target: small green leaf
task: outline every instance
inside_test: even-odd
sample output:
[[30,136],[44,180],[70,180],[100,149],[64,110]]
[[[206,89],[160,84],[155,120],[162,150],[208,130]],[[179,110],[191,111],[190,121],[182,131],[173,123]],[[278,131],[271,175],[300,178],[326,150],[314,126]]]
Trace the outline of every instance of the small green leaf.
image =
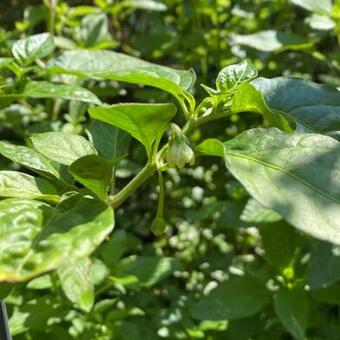
[[251,80],[257,77],[258,74],[256,69],[250,61],[246,60],[238,64],[228,66],[221,70],[218,75],[216,81],[216,87],[220,92],[224,92],[230,90],[243,83]]
[[75,262],[82,258],[89,256],[103,241],[112,230],[114,225],[112,208],[100,201],[89,198],[82,198],[77,195],[64,200],[55,210],[42,202],[17,199],[7,199],[0,202],[0,281],[15,282],[24,281],[44,273],[67,265],[71,262]]
[[91,262],[88,258],[84,258],[72,263],[68,264],[58,269],[59,278],[64,292],[68,299],[81,309],[86,312],[90,312],[93,306],[94,302],[94,288],[92,284],[90,275],[91,271]]
[[233,139],[223,144],[217,140],[209,140],[202,143],[198,148],[199,154],[216,155],[216,148],[220,153],[224,144],[224,158],[228,169],[245,187],[252,196],[263,205],[278,212],[284,218],[295,227],[317,238],[340,245],[339,221],[340,217],[340,144],[332,138],[323,135],[298,133],[286,134],[275,128],[268,129],[254,129],[246,131]]
[[156,139],[160,137],[164,132],[170,120],[173,118],[176,113],[176,107],[172,104],[117,104],[117,105],[97,107],[90,108],[89,111],[90,116],[96,119],[100,120],[117,127],[127,132],[139,141],[145,146],[148,156],[151,155],[152,146]]
[[12,48],[12,53],[16,60],[21,63],[28,64],[35,60],[39,58],[43,58],[52,53],[54,49],[54,40],[52,35],[48,33],[44,33],[40,34],[34,35],[24,39],[19,40],[15,42]]
[[269,295],[263,283],[250,276],[245,276],[235,277],[237,276],[231,278],[227,281],[222,283],[216,288],[211,291],[208,295],[203,297],[200,301],[192,305],[191,310],[191,314],[195,319],[204,320],[222,320],[226,319],[230,320],[244,318],[248,317],[257,313],[269,302]]
[[78,159],[69,166],[68,171],[72,174],[76,181],[82,184],[89,189],[94,193],[102,200],[106,199],[108,189],[112,179],[113,167],[113,163],[106,160],[96,155],[88,155],[82,157]]
[[278,111],[272,110],[268,107],[261,94],[253,85],[249,84],[242,84],[233,98],[232,109],[233,113],[245,112],[249,111],[258,113],[263,115],[268,122],[272,125],[281,129],[288,132],[293,130],[292,129],[287,121]]
[[49,160],[34,150],[24,146],[16,145],[10,143],[5,141],[0,141],[0,153],[5,157],[16,163],[17,163],[25,167],[42,175],[43,176],[55,178],[60,178],[58,171],[53,167]]
[[40,153],[46,157],[52,160],[65,165],[69,165],[79,158],[88,155],[95,154],[97,153],[92,144],[83,137],[78,135],[71,134],[60,132],[45,132],[47,133],[38,134],[31,137],[31,141],[35,149]]
[[313,14],[312,15],[305,19],[306,23],[313,29],[318,30],[325,30],[325,31],[333,29],[336,27],[336,22],[328,16],[325,15]]
[[316,0],[318,1],[312,0],[291,0],[291,2],[308,10],[316,13],[330,15],[332,10],[332,1],[330,0]]
[[111,125],[106,123],[99,120],[94,120],[88,129],[90,135],[90,139],[93,144],[99,155],[109,160],[116,160],[123,157],[127,154],[127,150],[130,140],[130,136],[126,132]]
[[301,340],[305,340],[305,332],[308,325],[309,306],[309,302],[305,292],[301,290],[297,289],[291,290],[286,289],[282,289],[274,295],[274,308],[277,315],[280,320],[289,333],[296,339]]
[[33,199],[41,200],[53,203],[58,203],[60,200],[58,193],[54,186],[45,180],[31,176],[27,174],[22,173],[15,171],[8,171],[4,170],[0,172],[0,197],[11,197]]

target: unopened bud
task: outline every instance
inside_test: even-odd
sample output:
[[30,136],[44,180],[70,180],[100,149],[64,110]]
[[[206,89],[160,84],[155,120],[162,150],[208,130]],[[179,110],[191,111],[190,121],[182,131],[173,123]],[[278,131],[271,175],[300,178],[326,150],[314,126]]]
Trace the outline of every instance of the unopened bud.
[[162,218],[156,217],[153,221],[151,225],[151,231],[152,231],[154,235],[158,236],[162,235],[165,231],[166,227],[166,223],[164,219]]

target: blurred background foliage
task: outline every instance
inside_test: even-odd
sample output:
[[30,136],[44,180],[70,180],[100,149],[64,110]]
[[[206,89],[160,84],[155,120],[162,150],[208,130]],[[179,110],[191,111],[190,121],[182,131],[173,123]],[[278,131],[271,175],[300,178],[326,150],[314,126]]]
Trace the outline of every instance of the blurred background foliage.
[[[0,296],[12,288],[11,294],[6,298],[14,339],[79,339],[83,340],[186,339],[316,339],[338,340],[340,336],[340,273],[340,249],[300,234],[273,212],[260,207],[225,169],[222,161],[202,159],[195,166],[179,171],[172,169],[166,175],[166,218],[169,225],[164,235],[156,237],[149,231],[157,202],[157,182],[154,178],[146,184],[117,211],[115,231],[91,258],[90,270],[94,306],[65,295],[56,273],[44,275],[28,283],[11,287],[0,285]],[[192,91],[199,100],[205,95],[200,83],[212,86],[217,74],[222,67],[250,58],[262,77],[295,76],[339,87],[340,52],[338,43],[340,38],[340,3],[328,1],[298,0],[77,0],[1,0],[0,5],[0,53],[2,57],[11,56],[11,47],[16,40],[37,33],[52,32],[59,51],[74,49],[111,49],[160,64],[182,69],[194,68],[198,79]],[[91,128],[85,104],[73,101],[23,100],[9,106],[2,105],[0,112],[0,137],[18,143],[25,143],[32,133],[56,130],[84,134]],[[107,81],[78,79],[79,83],[91,90],[107,103],[130,102],[166,102],[172,100],[167,94],[159,90]],[[218,136],[225,140],[261,123],[260,117],[242,113],[193,131],[192,140],[199,142],[204,137]],[[141,145],[131,142],[129,149],[129,161],[122,162],[117,172],[117,187],[121,188],[141,167],[145,160]],[[10,71],[0,73],[1,87],[13,81]],[[17,166],[1,158],[2,169],[12,169]]]

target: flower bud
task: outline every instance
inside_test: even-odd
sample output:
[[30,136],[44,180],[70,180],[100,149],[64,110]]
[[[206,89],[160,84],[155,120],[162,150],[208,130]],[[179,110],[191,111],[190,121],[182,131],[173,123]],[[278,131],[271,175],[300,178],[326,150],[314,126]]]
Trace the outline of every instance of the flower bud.
[[182,132],[178,126],[172,123],[171,128],[171,134],[169,140],[169,147],[166,153],[166,159],[169,167],[178,167],[179,169],[183,168],[187,164],[191,165],[195,162],[195,157],[194,153],[190,147],[189,142],[186,136]]
[[162,235],[165,231],[166,227],[166,223],[164,219],[159,217],[155,217],[151,225],[151,231],[152,231],[154,235],[158,236]]

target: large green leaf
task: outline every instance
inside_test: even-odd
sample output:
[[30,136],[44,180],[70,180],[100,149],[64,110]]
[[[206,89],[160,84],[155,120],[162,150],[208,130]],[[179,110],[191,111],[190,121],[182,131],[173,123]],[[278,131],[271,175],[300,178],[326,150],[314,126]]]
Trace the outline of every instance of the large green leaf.
[[255,314],[261,310],[263,306],[269,302],[269,295],[263,283],[252,277],[248,276],[235,277],[230,278],[228,281],[222,283],[216,288],[211,291],[208,295],[203,297],[200,301],[194,304],[191,308],[191,313],[194,318],[201,320],[221,320],[226,319],[230,320],[235,319],[245,318]]
[[0,101],[4,100],[7,101],[13,101],[19,98],[60,98],[68,100],[76,100],[89,103],[100,104],[101,102],[93,93],[86,89],[75,85],[70,85],[55,83],[44,81],[28,81],[21,93],[8,94],[0,96]]
[[285,327],[288,331],[295,339],[302,340],[306,339],[305,334],[306,329],[308,324],[309,304],[306,294],[304,291],[297,289],[280,289],[274,296],[274,308],[277,315],[280,320]]
[[340,144],[335,140],[324,135],[298,133],[286,134],[275,128],[268,129],[251,129],[224,144],[216,140],[208,140],[199,145],[198,152],[204,154],[224,157],[228,169],[245,187],[251,195],[263,205],[276,211],[291,224],[303,231],[317,238],[340,244],[340,227],[339,223],[340,215]]
[[270,109],[264,100],[261,94],[253,85],[249,84],[242,84],[233,98],[232,107],[232,112],[236,113],[249,111],[258,113],[263,115],[266,120],[272,125],[281,129],[288,132],[292,130],[287,121],[280,112]]
[[189,105],[193,110],[194,106],[194,98],[187,92],[195,81],[195,75],[192,70],[186,71],[174,69],[154,64],[123,54],[111,51],[92,51],[80,50],[78,51],[67,51],[50,63],[48,69],[50,73],[63,73],[72,74],[85,77],[95,77],[151,86],[159,88],[172,94],[182,103],[185,98],[189,101]]
[[67,199],[55,209],[41,202],[17,199],[8,199],[0,202],[0,281],[14,282],[23,281],[48,271],[53,270],[90,255],[112,230],[113,226],[113,210],[103,202],[93,199],[75,196]]
[[92,308],[94,301],[94,288],[91,281],[90,271],[91,267],[91,262],[89,258],[84,258],[72,263],[70,263],[58,269],[59,278],[64,292],[70,301],[77,305],[78,307],[88,313]]
[[12,48],[12,53],[16,60],[22,63],[29,63],[35,60],[35,59],[42,58],[50,54],[54,49],[54,40],[52,35],[48,33],[44,33],[40,34],[34,35],[24,39],[19,40],[15,42]]
[[109,160],[115,160],[120,158],[126,155],[128,146],[130,141],[130,136],[124,131],[116,127],[106,123],[98,120],[94,120],[90,126],[88,130],[92,142],[99,155]]
[[150,157],[152,146],[156,139],[162,135],[169,122],[174,116],[176,112],[176,107],[172,104],[133,104],[119,104],[110,106],[94,107],[89,109],[90,116],[96,119],[100,120],[117,127],[127,132],[142,143],[145,147],[148,154]]
[[31,137],[31,141],[35,149],[40,153],[46,157],[52,160],[65,165],[69,165],[79,158],[88,155],[95,154],[97,153],[92,144],[83,137],[78,135],[71,134],[60,132],[45,132],[47,133],[37,134]]
[[74,177],[78,182],[82,184],[96,194],[100,199],[105,200],[107,195],[108,188],[112,180],[113,168],[113,163],[102,158],[96,155],[88,155],[78,159],[69,166],[68,170]]
[[315,83],[301,79],[278,77],[272,79],[260,78],[256,79],[252,83],[262,95],[267,105],[270,109],[279,111],[291,118],[301,125],[311,130],[322,132],[340,130],[340,92],[336,89],[329,86]]
[[277,51],[281,51],[289,49],[293,50],[304,49],[312,47],[314,44],[307,39],[301,36],[291,33],[286,33],[281,31],[273,30],[269,30],[265,31],[262,31],[251,34],[245,35],[235,34],[231,34],[231,41],[230,41],[232,45],[242,45],[254,48],[260,51],[269,52]]
[[60,198],[56,189],[54,186],[45,180],[38,178],[36,178],[30,175],[15,171],[10,171],[4,170],[0,172],[0,197],[12,197],[32,199],[36,199],[45,201],[53,203],[59,203]]

